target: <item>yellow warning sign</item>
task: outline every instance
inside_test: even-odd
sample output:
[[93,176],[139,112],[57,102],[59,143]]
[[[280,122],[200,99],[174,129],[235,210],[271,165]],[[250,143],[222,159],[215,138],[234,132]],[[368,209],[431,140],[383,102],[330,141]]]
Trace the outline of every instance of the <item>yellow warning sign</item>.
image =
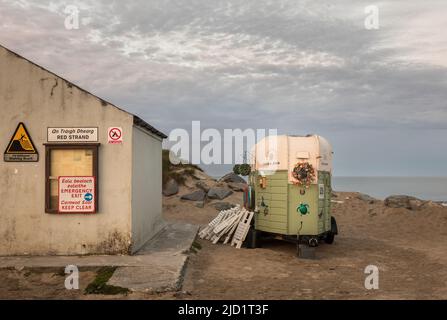
[[5,152],[4,157],[5,162],[37,162],[39,158],[38,153],[26,128],[24,124],[20,123],[17,128],[11,139]]

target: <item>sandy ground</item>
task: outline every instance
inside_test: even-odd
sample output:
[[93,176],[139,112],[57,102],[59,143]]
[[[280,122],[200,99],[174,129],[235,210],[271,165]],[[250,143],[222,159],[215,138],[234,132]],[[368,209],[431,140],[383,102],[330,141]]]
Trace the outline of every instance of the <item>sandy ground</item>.
[[[357,198],[357,193],[339,193],[335,200],[344,202],[334,204],[333,213],[339,223],[340,233],[334,245],[321,245],[317,250],[317,260],[302,260],[296,258],[296,245],[278,240],[265,241],[262,248],[253,250],[244,249],[237,250],[228,246],[214,245],[206,241],[201,241],[202,250],[191,258],[187,271],[183,289],[191,294],[187,299],[447,299],[447,208],[431,208],[420,211],[386,208],[381,200],[371,204]],[[367,265],[376,265],[380,271],[380,288],[376,291],[367,291],[364,286],[365,276],[364,271]],[[216,212],[193,210],[196,214],[187,218],[190,222],[201,223],[208,221],[215,216]],[[171,210],[166,216],[174,221],[180,218],[181,211]]]
[[[265,241],[262,248],[253,250],[245,249],[238,250],[228,246],[212,244],[206,241],[198,241],[202,248],[196,254],[192,254],[187,268],[182,292],[156,295],[132,294],[121,296],[85,296],[82,289],[95,278],[95,270],[81,270],[81,291],[68,291],[64,289],[64,276],[60,270],[0,270],[0,298],[25,299],[39,298],[44,299],[447,299],[447,208],[429,208],[419,211],[386,208],[381,200],[372,204],[358,199],[356,193],[338,193],[337,201],[344,202],[334,204],[333,213],[339,223],[340,233],[334,245],[321,245],[317,250],[317,260],[301,260],[296,257],[296,245],[277,240]],[[192,203],[180,201],[179,196],[164,199],[164,211],[166,220],[205,225],[219,213],[210,204],[201,210]],[[380,290],[367,291],[364,286],[365,275],[364,270],[367,265],[377,265],[380,271]],[[237,193],[224,201],[236,203],[241,203],[242,193]],[[182,189],[181,194],[188,192]]]

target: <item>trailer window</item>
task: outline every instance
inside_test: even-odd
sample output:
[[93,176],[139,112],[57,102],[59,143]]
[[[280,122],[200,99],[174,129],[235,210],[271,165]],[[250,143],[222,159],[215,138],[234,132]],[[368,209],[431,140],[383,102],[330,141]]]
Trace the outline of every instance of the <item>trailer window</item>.
[[[48,213],[58,213],[58,178],[61,176],[72,176],[76,177],[91,176],[95,177],[97,182],[97,165],[98,161],[97,156],[98,145],[46,145],[46,211]],[[96,187],[96,191],[98,194],[97,185]]]

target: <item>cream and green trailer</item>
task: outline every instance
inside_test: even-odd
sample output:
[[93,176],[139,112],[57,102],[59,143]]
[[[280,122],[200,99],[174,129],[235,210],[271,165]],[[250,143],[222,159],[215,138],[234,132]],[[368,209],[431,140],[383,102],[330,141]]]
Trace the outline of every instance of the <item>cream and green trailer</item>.
[[[252,151],[252,172],[249,177],[250,193],[249,208],[255,211],[255,222],[254,227],[255,233],[266,233],[278,236],[288,240],[293,240],[301,244],[305,243],[312,247],[318,246],[321,241],[332,244],[335,236],[338,232],[336,221],[331,215],[331,202],[332,190],[331,185],[333,152],[331,146],[327,140],[319,136],[314,135],[305,137],[297,136],[270,136],[259,142]],[[303,167],[311,171],[299,171]]]

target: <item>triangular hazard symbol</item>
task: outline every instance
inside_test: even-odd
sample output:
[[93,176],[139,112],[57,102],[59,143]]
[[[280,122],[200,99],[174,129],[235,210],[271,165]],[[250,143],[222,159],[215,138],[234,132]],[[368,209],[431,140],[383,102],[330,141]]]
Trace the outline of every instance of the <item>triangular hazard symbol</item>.
[[30,136],[24,124],[20,123],[17,128],[11,139],[5,152],[5,161],[25,161],[23,162],[32,161],[38,161],[38,153]]

